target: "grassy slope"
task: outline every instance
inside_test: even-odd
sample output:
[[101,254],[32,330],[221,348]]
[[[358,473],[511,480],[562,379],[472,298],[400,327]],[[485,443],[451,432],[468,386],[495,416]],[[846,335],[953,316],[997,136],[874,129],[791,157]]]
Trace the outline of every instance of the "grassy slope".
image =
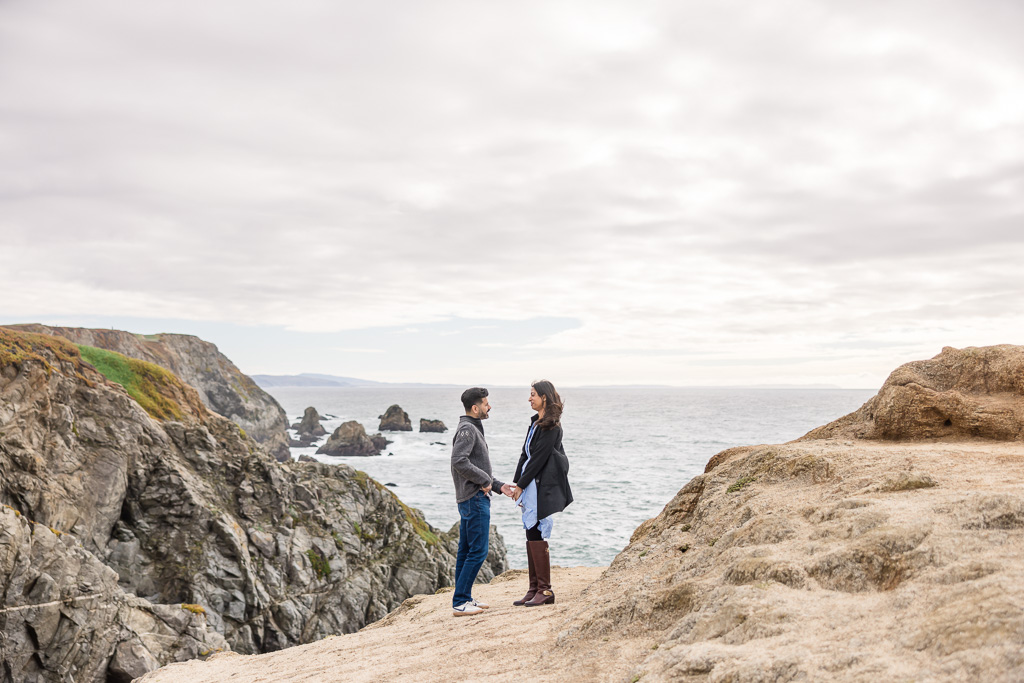
[[169,397],[181,383],[172,373],[154,364],[124,356],[118,353],[80,344],[78,348],[83,359],[95,368],[109,380],[121,385],[134,400],[153,418],[161,420],[182,420],[182,408],[176,401]]

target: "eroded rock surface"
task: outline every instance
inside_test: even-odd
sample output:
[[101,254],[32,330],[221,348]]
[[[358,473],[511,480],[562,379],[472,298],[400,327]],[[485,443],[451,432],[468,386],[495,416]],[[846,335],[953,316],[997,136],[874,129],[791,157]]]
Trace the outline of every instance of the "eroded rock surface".
[[733,449],[684,487],[659,515],[641,526],[601,579],[586,590],[575,613],[565,621],[560,638],[561,656],[568,658],[610,636],[647,640],[658,648],[637,660],[622,676],[642,675],[641,680],[978,680],[1011,681],[1024,679],[1024,456],[1024,445],[970,442],[962,444],[898,444],[822,440]]
[[[180,382],[168,396],[192,397],[180,421],[155,421],[129,396],[82,361],[76,348],[58,338],[0,332],[0,501],[30,519],[73,540],[80,553],[109,568],[104,575],[123,592],[158,604],[197,604],[205,610],[206,623],[240,652],[264,652],[356,629],[385,615],[412,594],[429,593],[452,582],[455,559],[447,539],[379,483],[346,465],[277,462],[235,424],[205,409],[193,390]],[[129,639],[103,637],[95,641],[99,662],[124,662],[125,675],[136,675],[136,667],[169,661],[185,650],[165,638],[144,640],[152,660]],[[68,659],[69,653],[39,643],[30,653],[39,660],[40,680],[67,680],[45,661]],[[3,607],[23,605],[25,594],[6,573]],[[100,629],[84,611],[72,621],[83,629]],[[40,546],[32,567],[46,568],[50,551]],[[3,554],[15,546],[16,563],[26,561],[20,542],[3,544]],[[3,666],[29,666],[9,651]],[[100,674],[76,676],[75,681],[104,680],[107,663]]]
[[164,664],[205,656],[228,649],[224,637],[209,627],[201,610],[193,606],[156,604],[122,591],[116,573],[83,548],[74,537],[34,522],[5,505],[0,508],[0,581],[5,599],[0,613],[0,671],[4,680],[28,683],[69,680],[126,682]]
[[908,363],[896,369],[888,378],[878,394],[853,413],[808,433],[803,439],[844,438],[902,440],[979,438],[1001,440],[1024,440],[1024,346],[1001,345],[958,349],[947,347],[932,359]]
[[164,367],[196,390],[204,405],[237,424],[281,461],[289,458],[286,414],[277,401],[237,368],[215,345],[194,336],[177,334],[138,335],[126,331],[50,326],[31,324],[9,326],[13,330],[59,336],[75,343],[108,350]]

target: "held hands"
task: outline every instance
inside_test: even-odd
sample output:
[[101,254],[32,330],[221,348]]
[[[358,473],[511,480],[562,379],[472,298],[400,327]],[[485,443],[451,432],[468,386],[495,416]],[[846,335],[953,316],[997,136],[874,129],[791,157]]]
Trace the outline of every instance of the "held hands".
[[[506,483],[500,488],[500,492],[505,495],[510,497],[517,502],[522,493],[522,489],[514,485]],[[486,494],[490,494],[492,489],[491,486],[487,486],[480,489]]]

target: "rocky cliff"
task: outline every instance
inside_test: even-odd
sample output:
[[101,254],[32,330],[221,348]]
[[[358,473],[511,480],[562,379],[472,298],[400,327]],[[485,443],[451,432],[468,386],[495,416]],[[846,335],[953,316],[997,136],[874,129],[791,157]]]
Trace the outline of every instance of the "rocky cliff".
[[[240,652],[263,652],[354,630],[384,615],[411,595],[451,584],[455,561],[451,541],[374,480],[348,466],[277,462],[237,425],[206,409],[195,391],[158,366],[122,357],[121,380],[133,393],[109,381],[81,357],[78,348],[60,338],[0,330],[0,502],[64,540],[55,551],[32,540],[44,532],[4,531],[0,555],[40,568],[56,561],[48,556],[70,542],[99,579],[76,588],[82,594],[113,590],[114,572],[126,605],[139,598],[138,609],[166,623],[164,607],[147,607],[145,602],[167,605],[195,604],[205,613],[205,624]],[[127,631],[113,638],[106,631],[131,621],[137,633],[161,632],[127,611],[117,620],[99,611],[94,625],[90,610],[75,612],[67,605],[60,607],[64,627],[106,634],[92,639],[98,650],[79,666],[75,681],[104,680],[118,651],[138,649]],[[25,631],[30,650],[4,648],[6,671],[40,671],[37,680],[65,680],[59,662],[73,661],[78,641],[68,637],[46,639]],[[175,637],[143,638],[150,655],[136,658],[147,666],[208,651],[217,636],[177,622],[163,629]],[[75,595],[32,577],[22,580],[7,569],[1,577],[4,608],[36,605],[32,592],[39,583],[38,599],[47,603]],[[156,397],[148,413],[133,396]],[[504,570],[504,556],[491,566],[491,573]],[[56,569],[55,584],[69,581]]]
[[704,473],[690,481],[657,517],[641,525],[607,571],[588,589],[566,621],[558,640],[567,658],[612,635],[634,644],[649,643],[621,673],[641,680],[778,681],[805,680],[1024,680],[1024,447],[1021,443],[1024,346],[946,349],[936,358],[901,366],[863,408],[788,445],[733,448],[711,458]]
[[290,457],[286,414],[277,401],[240,370],[211,343],[190,335],[162,334],[146,336],[115,330],[47,326],[36,324],[8,326],[11,330],[60,336],[74,343],[117,352],[128,357],[150,362],[167,369],[197,391],[204,405],[242,427],[248,435],[264,445],[279,461]]
[[[934,359],[901,367],[863,409],[793,443],[733,448],[719,453],[656,516],[636,529],[628,545],[605,571],[554,570],[555,605],[528,609],[509,605],[525,588],[523,572],[508,573],[476,592],[494,605],[484,616],[452,621],[446,595],[415,597],[376,627],[261,659],[219,655],[214,662],[177,664],[147,676],[147,681],[220,681],[232,675],[315,675],[323,682],[429,678],[449,655],[454,629],[462,662],[499,661],[503,665],[486,675],[500,681],[704,681],[713,682],[860,681],[1024,681],[1024,444],[1018,438],[1022,346],[945,350]],[[445,670],[445,680],[480,680],[478,667],[458,665]]]

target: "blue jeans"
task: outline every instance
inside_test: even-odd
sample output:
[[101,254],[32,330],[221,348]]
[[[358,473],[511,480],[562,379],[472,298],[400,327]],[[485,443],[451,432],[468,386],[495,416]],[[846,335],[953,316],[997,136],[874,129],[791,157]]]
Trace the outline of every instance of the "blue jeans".
[[455,588],[453,596],[453,607],[472,601],[472,588],[478,573],[488,554],[490,510],[490,498],[480,490],[472,498],[458,504],[460,516],[459,540],[455,574]]

